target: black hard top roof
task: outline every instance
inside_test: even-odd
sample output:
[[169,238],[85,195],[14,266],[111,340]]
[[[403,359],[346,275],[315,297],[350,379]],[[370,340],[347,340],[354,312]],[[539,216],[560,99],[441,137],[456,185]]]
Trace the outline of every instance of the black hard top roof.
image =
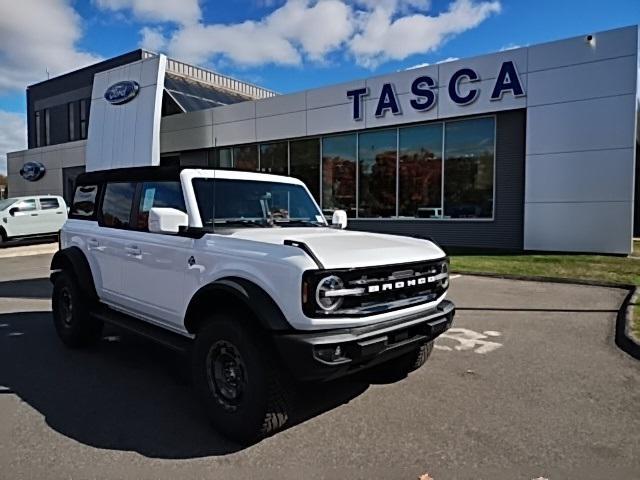
[[133,167],[104,170],[89,172],[78,175],[76,180],[76,184],[81,185],[86,185],[106,182],[111,181],[125,182],[172,180],[178,180],[180,172],[184,169],[189,168],[199,168],[213,170],[213,168],[204,167],[170,166],[147,166],[143,167]]

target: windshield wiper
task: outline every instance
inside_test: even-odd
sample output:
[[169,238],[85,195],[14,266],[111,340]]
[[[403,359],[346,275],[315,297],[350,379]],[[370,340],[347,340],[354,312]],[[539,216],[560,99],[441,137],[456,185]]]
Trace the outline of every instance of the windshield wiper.
[[308,221],[310,220],[294,219],[274,219],[274,223],[280,226],[292,225],[299,226],[299,225],[315,227],[319,227],[324,226],[318,222]]

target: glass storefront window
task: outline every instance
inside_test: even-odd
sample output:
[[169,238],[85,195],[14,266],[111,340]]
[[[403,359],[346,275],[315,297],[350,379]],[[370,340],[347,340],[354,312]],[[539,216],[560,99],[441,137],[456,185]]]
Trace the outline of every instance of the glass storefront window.
[[209,155],[209,166],[215,168],[233,168],[232,148],[219,148],[210,150]]
[[75,134],[76,129],[75,124],[75,102],[70,102],[67,104],[68,122],[68,137],[69,141],[74,141],[76,133]]
[[260,171],[267,173],[284,175],[288,175],[288,151],[287,142],[268,143],[260,145]]
[[233,167],[239,170],[254,171],[258,170],[258,154],[257,145],[247,145],[233,148]]
[[493,203],[495,152],[495,117],[481,117],[313,138],[210,149],[209,166],[220,168],[232,168],[292,176],[303,181],[316,200],[321,202],[324,214],[330,216],[336,208],[346,210],[349,217],[372,218],[429,219],[493,219]]
[[356,134],[348,134],[322,138],[322,206],[324,214],[330,216],[335,209],[344,209],[349,217],[355,217],[356,211],[356,176],[357,138]]
[[372,217],[394,217],[396,213],[396,171],[397,149],[397,129],[361,133],[359,137],[359,165],[359,197],[358,216],[367,218]]
[[446,123],[445,138],[444,185],[444,218],[491,218],[493,214],[494,141],[495,135],[495,121],[493,117],[487,117]]
[[442,218],[441,192],[442,188],[442,123],[421,125],[399,129],[399,216],[414,218]]
[[320,140],[317,138],[290,142],[290,175],[303,181],[315,199],[319,202],[320,160]]

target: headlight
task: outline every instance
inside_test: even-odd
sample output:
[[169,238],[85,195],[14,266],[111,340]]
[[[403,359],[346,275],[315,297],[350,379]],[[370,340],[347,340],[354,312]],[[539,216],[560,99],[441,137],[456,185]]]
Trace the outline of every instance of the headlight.
[[316,292],[315,296],[318,306],[327,312],[335,310],[343,303],[343,297],[334,294],[343,289],[344,285],[342,281],[339,277],[333,275],[321,279],[316,288]]

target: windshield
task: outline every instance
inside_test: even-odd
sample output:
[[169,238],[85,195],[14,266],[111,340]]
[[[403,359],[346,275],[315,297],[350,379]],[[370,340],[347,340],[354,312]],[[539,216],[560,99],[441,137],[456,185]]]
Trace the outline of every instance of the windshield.
[[9,198],[2,200],[1,198],[0,201],[0,211],[4,210],[17,201],[17,199],[13,198]]
[[297,226],[311,227],[326,226],[326,221],[305,188],[299,185],[273,182],[223,179],[205,179],[201,178],[192,180],[202,222],[204,227],[244,226],[251,227],[280,227]]

